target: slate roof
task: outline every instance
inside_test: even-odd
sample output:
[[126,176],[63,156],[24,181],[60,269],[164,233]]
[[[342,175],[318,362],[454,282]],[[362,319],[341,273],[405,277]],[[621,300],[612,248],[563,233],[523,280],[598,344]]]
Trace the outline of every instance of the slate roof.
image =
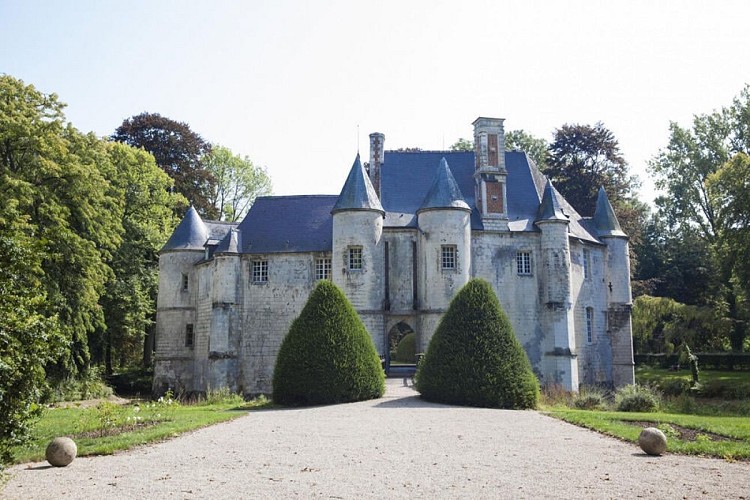
[[431,187],[418,211],[434,209],[458,209],[467,211],[471,210],[465,201],[461,191],[456,182],[452,174],[446,159],[442,157]]
[[359,154],[357,154],[347,179],[332,211],[333,213],[344,210],[369,210],[378,211],[384,213],[383,209],[374,188],[371,183],[367,174],[361,164]]
[[203,250],[206,242],[209,236],[209,230],[198,214],[194,207],[191,206],[167,242],[161,250],[162,252],[166,251],[183,250]]
[[218,244],[212,254],[225,253],[236,254],[241,253],[241,233],[238,229],[232,228]]
[[537,221],[549,221],[553,220],[568,221],[570,217],[562,211],[561,202],[562,197],[552,185],[551,181],[547,181],[540,206],[539,207],[537,217]]
[[593,222],[599,236],[615,236],[622,237],[626,236],[621,227],[614,211],[608,199],[604,188],[600,187],[598,195],[595,213],[593,217]]
[[323,252],[332,250],[332,219],[331,212],[338,198],[336,195],[306,195],[302,196],[270,196],[257,198],[243,221],[238,228],[241,233],[241,252],[246,253]]

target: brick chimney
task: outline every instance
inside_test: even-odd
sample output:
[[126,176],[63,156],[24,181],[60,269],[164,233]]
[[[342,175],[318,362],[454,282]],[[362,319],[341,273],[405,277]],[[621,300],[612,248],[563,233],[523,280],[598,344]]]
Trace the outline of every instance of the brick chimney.
[[370,140],[369,177],[379,199],[381,195],[381,168],[384,162],[384,142],[385,138],[384,134],[377,132],[369,134]]

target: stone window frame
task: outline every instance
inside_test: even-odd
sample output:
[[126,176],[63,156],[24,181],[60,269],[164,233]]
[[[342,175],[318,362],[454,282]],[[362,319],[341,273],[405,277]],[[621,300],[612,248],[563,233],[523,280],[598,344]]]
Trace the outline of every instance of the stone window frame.
[[585,280],[591,280],[591,253],[588,248],[584,248],[582,252],[582,258],[583,276]]
[[332,276],[332,259],[328,257],[315,258],[315,281],[326,280],[331,280]]
[[349,246],[347,249],[347,270],[351,272],[360,272],[364,270],[363,247],[361,246]]
[[187,273],[182,273],[181,276],[181,292],[185,292],[189,291],[189,274]]
[[533,276],[533,256],[531,250],[518,250],[516,254],[516,267],[517,275],[522,276]]
[[594,340],[594,311],[593,307],[585,307],[586,336],[586,340],[587,344],[592,344]]
[[441,270],[450,272],[458,270],[458,262],[457,258],[458,256],[457,245],[441,245],[441,257],[440,262]]
[[192,349],[194,348],[195,340],[194,324],[188,323],[185,327],[185,347]]
[[251,262],[251,279],[253,284],[263,284],[268,283],[269,279],[269,265],[267,259],[253,259]]

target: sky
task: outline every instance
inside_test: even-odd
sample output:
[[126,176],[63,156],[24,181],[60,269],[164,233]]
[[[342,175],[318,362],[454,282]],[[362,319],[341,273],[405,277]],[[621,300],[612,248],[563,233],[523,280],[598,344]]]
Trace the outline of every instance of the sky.
[[338,194],[357,152],[368,158],[370,132],[384,132],[386,148],[448,149],[459,137],[472,138],[472,123],[477,116],[504,117],[506,130],[523,130],[550,141],[554,130],[566,123],[603,124],[613,132],[632,171],[643,182],[640,197],[650,203],[655,193],[646,165],[667,143],[670,121],[689,127],[693,116],[727,106],[750,80],[750,3],[746,1],[636,0],[582,1],[421,0],[341,1],[215,1],[0,0],[0,72],[19,78],[68,104],[65,117],[79,130],[107,137],[127,118],[148,111],[187,123],[207,141],[225,146],[265,167],[273,180],[274,194]]

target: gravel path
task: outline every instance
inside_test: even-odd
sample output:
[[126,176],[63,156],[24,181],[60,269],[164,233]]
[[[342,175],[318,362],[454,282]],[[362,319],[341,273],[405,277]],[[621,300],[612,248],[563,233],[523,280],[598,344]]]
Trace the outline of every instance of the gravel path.
[[51,468],[46,463],[18,465],[10,469],[12,478],[0,493],[0,497],[30,499],[59,498],[312,498],[563,498],[750,498],[750,464],[675,455],[649,458],[632,445],[528,411],[510,411],[446,406],[423,402],[401,379],[389,379],[385,398],[379,400],[313,408],[254,411],[239,419],[193,432],[173,440],[108,456],[77,459],[67,468]]

